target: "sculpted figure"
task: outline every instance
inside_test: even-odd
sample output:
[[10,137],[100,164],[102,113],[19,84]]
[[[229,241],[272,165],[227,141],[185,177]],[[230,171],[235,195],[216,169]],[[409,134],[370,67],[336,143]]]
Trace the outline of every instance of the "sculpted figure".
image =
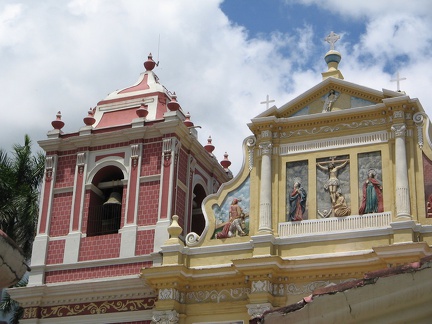
[[301,185],[300,181],[295,181],[294,183],[292,192],[290,194],[289,199],[290,209],[288,217],[290,221],[299,221],[303,220],[303,216],[305,212],[306,208],[306,204],[307,194],[305,190]]
[[340,189],[338,189],[336,193],[336,201],[334,205],[333,206],[334,216],[337,217],[349,216],[351,213],[351,209],[348,207],[344,197],[342,194]]
[[248,235],[243,231],[241,224],[245,217],[240,206],[238,204],[238,199],[234,198],[230,206],[229,215],[229,220],[224,226],[221,232],[216,234],[216,238],[220,239],[225,238],[229,238],[235,236],[238,232],[240,236],[244,236]]
[[337,100],[338,96],[335,91],[336,90],[331,89],[324,103],[324,104],[322,112],[330,112],[332,108],[333,103]]
[[384,211],[383,204],[382,187],[381,182],[376,179],[376,170],[370,169],[368,172],[368,177],[363,184],[362,191],[363,196],[359,210],[359,215],[370,213],[379,213]]
[[[317,165],[319,168],[325,171],[328,171],[329,177],[329,178],[324,186],[324,189],[329,191],[329,192],[331,199],[332,204],[334,205],[336,201],[336,193],[339,186],[338,171],[346,165],[349,161],[348,159],[341,160],[335,161],[334,158],[331,161],[327,162],[318,162]],[[336,162],[340,162],[340,164],[336,165]]]

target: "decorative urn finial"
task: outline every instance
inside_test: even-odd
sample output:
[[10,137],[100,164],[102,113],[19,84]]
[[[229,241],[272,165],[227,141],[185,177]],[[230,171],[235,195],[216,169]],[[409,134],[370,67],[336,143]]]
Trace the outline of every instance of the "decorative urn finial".
[[168,232],[170,236],[170,239],[177,239],[182,232],[183,231],[178,222],[179,217],[177,215],[173,215],[172,218],[172,222],[170,226],[168,228]]
[[91,126],[95,123],[96,119],[94,117],[94,110],[91,108],[89,108],[88,112],[88,116],[84,117],[83,121],[86,126]]
[[144,66],[147,72],[148,71],[152,71],[156,65],[156,62],[152,59],[152,55],[151,52],[148,56],[148,60],[144,62]]
[[61,111],[57,111],[59,112],[56,115],[56,120],[52,121],[51,124],[55,130],[60,130],[64,127],[65,123],[61,120],[62,114],[61,116]]
[[191,122],[190,117],[191,116],[189,112],[185,115],[185,118],[184,125],[185,123],[186,127],[191,127],[195,125],[193,124],[195,123]]
[[176,111],[180,109],[180,106],[178,102],[177,101],[177,96],[175,92],[174,92],[171,97],[171,101],[167,104],[169,110],[172,111]]
[[136,113],[139,118],[145,118],[148,114],[148,110],[147,107],[149,106],[143,103],[142,102],[140,106],[136,111]]
[[216,146],[212,145],[212,139],[210,135],[207,141],[207,143],[204,147],[206,151],[210,154],[214,151],[215,147]]
[[228,169],[231,164],[231,162],[228,158],[228,156],[227,152],[225,152],[224,157],[224,159],[219,163],[225,168],[223,169]]

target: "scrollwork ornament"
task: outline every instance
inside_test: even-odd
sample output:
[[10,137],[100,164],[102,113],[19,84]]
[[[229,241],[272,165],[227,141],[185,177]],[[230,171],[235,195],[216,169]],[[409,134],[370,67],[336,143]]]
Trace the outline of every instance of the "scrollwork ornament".
[[253,318],[261,317],[264,313],[265,312],[271,310],[271,304],[269,303],[265,303],[261,304],[252,304],[246,305],[248,309],[248,314]]
[[170,310],[172,311],[153,311],[152,322],[152,323],[163,324],[175,324],[179,322],[179,314],[174,310]]
[[199,242],[200,236],[197,234],[193,232],[191,232],[187,234],[185,239],[186,241],[187,246],[194,246],[198,244]]

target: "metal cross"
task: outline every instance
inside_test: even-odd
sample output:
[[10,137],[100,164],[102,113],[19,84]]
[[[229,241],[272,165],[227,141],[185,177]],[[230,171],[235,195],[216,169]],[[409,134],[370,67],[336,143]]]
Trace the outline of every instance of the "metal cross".
[[336,34],[332,31],[331,32],[325,39],[330,45],[330,50],[334,50],[334,45],[340,38],[340,36]]
[[396,77],[397,78],[393,79],[389,80],[392,82],[397,82],[397,90],[398,92],[402,91],[400,89],[400,81],[406,80],[406,78],[404,77],[401,78],[399,74],[399,72],[397,72]]
[[267,100],[259,103],[262,104],[266,104],[266,109],[269,109],[269,104],[273,102],[275,102],[275,100],[269,100],[269,96],[267,93],[266,99]]

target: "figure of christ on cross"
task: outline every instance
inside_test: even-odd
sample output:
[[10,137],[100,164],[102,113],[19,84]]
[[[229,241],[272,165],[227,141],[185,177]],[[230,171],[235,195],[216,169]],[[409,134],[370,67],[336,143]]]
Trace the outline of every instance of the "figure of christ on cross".
[[338,171],[344,167],[349,161],[349,159],[335,160],[335,157],[331,157],[331,160],[326,162],[318,162],[316,166],[324,171],[328,171],[329,177],[327,181],[324,185],[324,189],[329,191],[330,196],[332,204],[335,204],[337,196],[336,194],[339,186]]

